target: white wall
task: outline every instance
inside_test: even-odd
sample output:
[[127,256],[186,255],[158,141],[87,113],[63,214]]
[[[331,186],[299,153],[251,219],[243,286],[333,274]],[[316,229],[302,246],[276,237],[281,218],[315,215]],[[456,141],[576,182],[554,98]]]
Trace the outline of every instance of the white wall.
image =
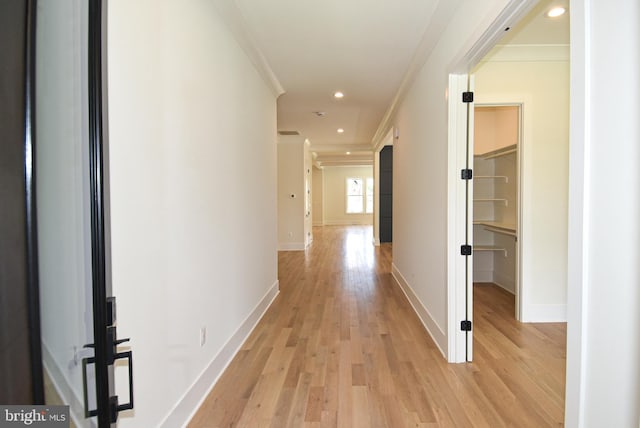
[[304,168],[305,138],[297,136],[279,136],[278,142],[278,250],[305,250],[305,181]]
[[[399,138],[394,144],[393,223],[394,239],[393,273],[409,297],[413,305],[443,353],[447,354],[447,257],[459,257],[459,246],[448,249],[447,235],[449,218],[448,205],[448,135],[447,112],[448,76],[461,58],[488,27],[506,5],[507,0],[498,0],[479,2],[465,0],[459,2],[459,6],[443,34],[424,64],[400,105],[393,122],[399,130]],[[454,174],[459,177],[459,170]]]
[[364,179],[373,177],[373,166],[354,167],[334,166],[324,166],[324,212],[325,216],[324,221],[324,225],[343,225],[358,224],[371,225],[373,220],[372,214],[346,214],[346,179],[352,177],[359,177]]
[[637,166],[640,161],[640,80],[640,29],[639,25],[640,3],[633,1],[615,0],[608,2],[588,0],[571,2],[571,132],[569,228],[569,277],[566,404],[565,425],[569,427],[598,427],[602,426],[637,427],[640,416],[640,336],[635,328],[640,322],[640,248],[640,174]]
[[[277,239],[276,102],[274,93],[230,34],[209,0],[112,0],[108,4],[109,126],[113,291],[118,300],[118,336],[130,338],[134,356],[135,410],[120,415],[119,427],[181,426],[189,417],[277,292]],[[118,393],[126,395],[121,373],[117,373]],[[207,327],[206,344],[200,348],[200,328]]]
[[312,169],[312,216],[313,226],[322,226],[324,223],[324,170],[314,166]]
[[304,183],[304,206],[303,210],[304,220],[304,238],[305,248],[310,245],[313,239],[313,227],[312,204],[313,199],[312,190],[313,190],[312,157],[310,149],[310,141],[306,139],[304,149],[304,163],[303,167]]
[[569,118],[569,57],[557,58],[557,46],[550,46],[548,57],[544,51],[544,47],[536,46],[535,55],[529,55],[528,46],[510,46],[508,56],[499,48],[491,52],[475,71],[475,85],[476,103],[523,102],[523,111],[520,172],[522,176],[521,198],[522,214],[519,235],[521,250],[520,256],[522,297],[521,320],[528,322],[566,321],[568,188]]

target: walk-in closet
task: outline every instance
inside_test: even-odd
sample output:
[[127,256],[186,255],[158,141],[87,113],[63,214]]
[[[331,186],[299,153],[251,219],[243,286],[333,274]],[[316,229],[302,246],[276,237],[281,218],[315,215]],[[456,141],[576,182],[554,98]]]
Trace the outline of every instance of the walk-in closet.
[[517,284],[518,278],[518,207],[519,203],[518,184],[518,169],[520,106],[514,105],[488,106],[476,105],[474,117],[474,154],[473,227],[474,257],[473,282],[477,285],[489,283],[496,284],[516,297],[518,288]]

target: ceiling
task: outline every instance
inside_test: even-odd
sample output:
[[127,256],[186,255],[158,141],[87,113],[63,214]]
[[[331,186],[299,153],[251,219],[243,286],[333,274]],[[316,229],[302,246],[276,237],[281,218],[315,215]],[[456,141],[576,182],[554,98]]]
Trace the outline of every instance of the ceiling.
[[[278,100],[278,131],[295,131],[308,139],[317,165],[330,165],[371,164],[374,137],[408,73],[435,41],[459,3],[449,0],[325,0],[321,1],[299,0],[234,0],[243,22],[284,91]],[[518,38],[518,30],[514,28],[506,38],[518,43],[526,43]],[[554,32],[545,27],[541,34],[550,36],[538,43],[547,43]],[[535,9],[546,8],[550,0],[545,0]],[[336,91],[345,93],[342,99],[333,98]],[[536,37],[534,31],[522,38],[529,40]],[[340,127],[344,133],[336,132]]]

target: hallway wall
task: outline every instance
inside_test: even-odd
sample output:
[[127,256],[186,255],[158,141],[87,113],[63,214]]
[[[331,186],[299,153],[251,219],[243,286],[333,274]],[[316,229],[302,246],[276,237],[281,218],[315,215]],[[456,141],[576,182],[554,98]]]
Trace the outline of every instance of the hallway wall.
[[[121,414],[118,427],[183,426],[266,307],[277,294],[277,243],[276,96],[231,34],[210,0],[203,0],[111,0],[108,8],[109,136],[113,291],[118,300],[118,337],[130,337],[134,358],[135,410]],[[119,395],[127,394],[120,368],[116,378]],[[200,329],[206,326],[206,343],[200,347]]]
[[313,226],[320,226],[324,225],[324,170],[314,166],[312,168],[312,216]]
[[406,292],[424,323],[443,353],[447,354],[447,267],[448,257],[459,257],[454,248],[448,249],[447,231],[449,219],[453,219],[453,213],[447,213],[448,166],[448,103],[447,98],[448,74],[454,72],[454,66],[504,8],[509,1],[499,0],[480,2],[466,0],[461,1],[442,36],[431,52],[400,104],[393,122],[399,131],[399,139],[394,143],[393,224],[394,240],[393,273]]
[[277,147],[278,179],[278,249],[282,251],[287,250],[302,250],[306,249],[305,240],[306,231],[305,226],[305,156],[309,151],[309,145],[304,137],[296,136],[279,136]]

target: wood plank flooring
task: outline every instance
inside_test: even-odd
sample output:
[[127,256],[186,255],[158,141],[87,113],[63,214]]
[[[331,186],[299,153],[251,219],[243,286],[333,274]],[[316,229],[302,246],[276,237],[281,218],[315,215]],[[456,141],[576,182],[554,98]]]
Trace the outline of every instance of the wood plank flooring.
[[376,248],[371,245],[371,227],[359,226],[340,227],[327,226],[314,229],[314,242],[306,252],[280,252],[279,257],[280,294],[190,422],[189,427],[497,427],[505,426],[530,427],[562,426],[564,413],[565,324],[521,324],[515,321],[513,296],[494,285],[480,284],[475,286],[474,327],[475,362],[466,364],[448,364],[423,327],[390,273],[392,247],[389,243]]

